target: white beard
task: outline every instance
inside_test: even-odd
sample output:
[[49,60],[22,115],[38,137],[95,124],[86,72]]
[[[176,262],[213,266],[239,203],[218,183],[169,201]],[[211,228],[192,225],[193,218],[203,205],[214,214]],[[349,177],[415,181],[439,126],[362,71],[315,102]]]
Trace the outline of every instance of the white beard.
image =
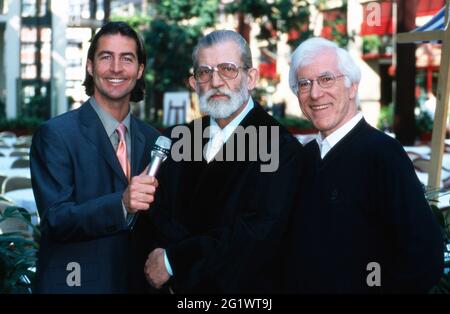
[[[212,89],[200,95],[199,99],[199,103],[200,111],[209,115],[215,119],[222,119],[227,118],[239,109],[249,97],[249,93],[246,80],[244,80],[240,87],[238,91],[230,91],[223,89]],[[223,94],[229,97],[229,100],[220,100],[208,99],[213,95],[217,93]]]

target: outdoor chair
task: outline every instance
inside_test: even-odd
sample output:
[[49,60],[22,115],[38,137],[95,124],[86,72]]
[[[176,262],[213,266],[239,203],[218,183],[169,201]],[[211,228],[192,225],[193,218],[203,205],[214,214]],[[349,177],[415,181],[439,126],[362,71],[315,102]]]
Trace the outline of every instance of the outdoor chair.
[[30,178],[17,176],[14,176],[6,178],[2,184],[1,190],[1,194],[7,193],[7,192],[15,190],[22,189],[30,188],[32,187],[31,180]]
[[11,152],[9,156],[12,157],[28,157],[30,153],[29,154],[29,150],[15,150]]
[[420,154],[415,152],[407,151],[407,154],[411,161],[413,161],[419,158],[424,158],[423,155]]
[[31,147],[31,143],[29,142],[24,141],[20,142],[19,141],[17,142],[12,146],[15,148],[29,148]]
[[[23,221],[17,218],[8,218],[0,223],[0,234],[18,232],[25,236],[26,238],[30,239],[32,238],[32,234],[27,224]],[[12,201],[0,195],[0,212],[3,214],[6,208],[13,206],[16,206]]]
[[7,175],[0,174],[0,193],[1,191],[2,183],[4,182],[7,177]]
[[413,164],[415,169],[420,172],[427,173],[429,172],[430,165],[430,161],[431,160],[420,157],[413,160]]
[[30,168],[30,160],[27,158],[22,158],[15,160],[11,165],[10,169],[17,168]]
[[17,138],[16,134],[12,132],[8,131],[2,131],[4,132],[0,132],[0,138]]

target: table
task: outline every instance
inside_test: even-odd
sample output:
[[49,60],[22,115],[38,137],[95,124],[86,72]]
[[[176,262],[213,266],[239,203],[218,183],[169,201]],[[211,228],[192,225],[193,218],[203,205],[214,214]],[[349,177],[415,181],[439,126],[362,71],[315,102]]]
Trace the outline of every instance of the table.
[[10,191],[4,194],[4,196],[14,202],[17,206],[25,208],[32,216],[32,222],[35,226],[40,222],[38,214],[37,207],[32,189],[28,188],[26,189],[21,189]]
[[431,150],[431,148],[430,147],[426,145],[421,145],[423,146],[403,146],[404,150],[407,152],[411,152],[424,156],[424,157],[429,156],[430,156]]

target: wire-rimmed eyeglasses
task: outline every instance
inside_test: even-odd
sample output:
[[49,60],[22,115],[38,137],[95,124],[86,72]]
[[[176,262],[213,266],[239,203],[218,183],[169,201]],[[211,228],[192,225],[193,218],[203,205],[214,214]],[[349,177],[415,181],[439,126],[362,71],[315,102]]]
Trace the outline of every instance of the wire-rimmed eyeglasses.
[[200,66],[194,70],[194,76],[195,80],[199,83],[204,83],[209,82],[212,78],[214,71],[217,71],[220,77],[225,80],[229,80],[233,79],[237,77],[239,73],[239,69],[247,69],[247,67],[243,67],[239,66],[232,62],[228,62],[224,63],[221,63],[213,67],[206,65]]
[[318,76],[315,80],[311,80],[303,78],[299,79],[297,83],[298,89],[301,93],[305,93],[310,91],[312,87],[314,81],[316,81],[320,87],[325,88],[329,88],[333,86],[335,84],[336,80],[340,78],[346,76],[344,75],[336,75],[330,72],[328,72]]

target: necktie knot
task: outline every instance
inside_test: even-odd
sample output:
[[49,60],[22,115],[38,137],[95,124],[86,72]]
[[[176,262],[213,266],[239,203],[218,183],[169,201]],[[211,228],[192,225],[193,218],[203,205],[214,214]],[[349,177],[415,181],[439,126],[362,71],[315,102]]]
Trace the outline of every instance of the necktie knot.
[[116,152],[117,157],[120,164],[126,177],[130,180],[130,166],[127,154],[127,150],[125,136],[127,130],[125,125],[122,123],[120,123],[116,130],[118,134],[119,138],[119,141],[118,146]]
[[124,140],[125,140],[125,135],[127,130],[126,127],[123,123],[120,123],[116,130],[118,133],[119,137],[119,141]]

